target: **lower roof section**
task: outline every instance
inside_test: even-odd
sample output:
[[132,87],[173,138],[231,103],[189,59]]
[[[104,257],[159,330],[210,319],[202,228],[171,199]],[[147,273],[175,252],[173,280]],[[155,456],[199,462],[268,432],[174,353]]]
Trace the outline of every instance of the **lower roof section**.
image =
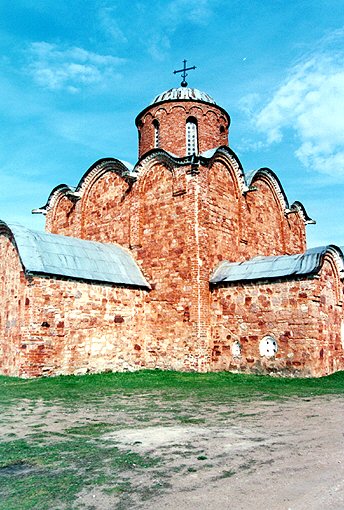
[[13,236],[21,262],[27,274],[52,275],[78,279],[147,288],[150,286],[129,251],[116,244],[107,244],[32,230],[18,224],[7,224],[0,221],[1,230],[9,231]]
[[258,256],[246,261],[240,262],[236,262],[222,261],[214,271],[210,279],[210,283],[215,285],[222,283],[247,282],[268,279],[270,280],[282,278],[304,276],[317,274],[321,269],[324,257],[326,253],[331,253],[336,255],[336,259],[340,261],[339,271],[343,274],[343,253],[342,249],[332,245],[309,249],[304,254],[275,256]]

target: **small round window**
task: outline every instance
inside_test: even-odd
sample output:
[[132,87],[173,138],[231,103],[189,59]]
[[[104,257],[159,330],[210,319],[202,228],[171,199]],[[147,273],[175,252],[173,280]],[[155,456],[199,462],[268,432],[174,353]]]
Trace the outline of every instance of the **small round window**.
[[278,350],[278,346],[276,340],[271,336],[265,336],[260,342],[259,347],[259,351],[261,356],[270,357],[274,357]]
[[234,357],[240,357],[241,355],[241,346],[239,342],[240,341],[234,341],[231,347],[232,355]]

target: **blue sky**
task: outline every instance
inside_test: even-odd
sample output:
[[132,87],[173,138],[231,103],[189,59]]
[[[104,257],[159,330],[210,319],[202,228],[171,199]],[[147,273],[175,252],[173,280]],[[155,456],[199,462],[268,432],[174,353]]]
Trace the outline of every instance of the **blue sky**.
[[157,1],[73,0],[56,2],[52,0],[0,0],[0,219],[14,221],[42,230],[44,223],[43,216],[31,215],[31,210],[44,204],[52,188],[59,183],[76,184],[84,172],[100,157],[115,157],[135,163],[137,158],[137,136],[134,117],[159,93],[180,83],[172,71],[181,67],[184,58],[198,69],[189,73],[189,85],[207,91],[231,116],[230,146],[237,153],[247,172],[260,167],[270,167],[278,174],[291,204],[295,199],[303,202],[309,215],[317,220],[317,225],[307,227],[309,246],[332,243],[344,246],[344,72],[344,13],[342,0],[167,0]]

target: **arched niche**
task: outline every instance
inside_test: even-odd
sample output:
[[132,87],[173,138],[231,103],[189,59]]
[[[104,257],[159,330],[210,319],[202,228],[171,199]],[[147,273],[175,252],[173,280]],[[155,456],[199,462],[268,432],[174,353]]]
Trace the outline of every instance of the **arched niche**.
[[129,197],[128,195],[130,187],[124,178],[116,172],[114,168],[109,167],[104,169],[99,169],[85,185],[82,192],[81,205],[82,224],[81,237],[87,239],[103,242],[116,242],[124,246],[129,245]]
[[299,211],[295,210],[291,214],[287,214],[285,218],[286,227],[285,230],[285,238],[286,250],[288,254],[299,253],[303,253],[306,249],[306,240],[305,223],[303,218]]
[[54,198],[52,207],[50,211],[48,211],[47,218],[47,230],[51,233],[74,236],[78,236],[80,232],[79,223],[78,204],[67,195],[65,191],[61,192],[58,192]]
[[230,164],[216,159],[208,171],[208,187],[205,208],[206,206],[206,213],[208,233],[208,243],[209,255],[214,266],[223,259],[233,260],[237,260],[241,230],[241,195],[235,171],[231,168]]
[[247,220],[245,217],[245,237],[247,240],[247,257],[251,257],[257,255],[278,255],[286,252],[285,233],[284,226],[287,203],[278,181],[268,174],[264,172],[258,174],[251,184],[255,191],[248,193],[245,198],[247,211]]
[[172,172],[167,166],[160,162],[151,165],[141,173],[138,185],[138,190],[140,197],[140,238],[144,240],[145,245],[156,237],[159,237],[161,229],[165,227],[165,223],[166,219],[169,215],[169,209],[173,201],[173,176]]

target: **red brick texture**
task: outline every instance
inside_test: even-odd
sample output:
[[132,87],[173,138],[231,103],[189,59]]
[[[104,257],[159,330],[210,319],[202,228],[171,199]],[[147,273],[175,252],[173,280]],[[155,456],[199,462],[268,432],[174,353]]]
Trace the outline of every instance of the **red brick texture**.
[[121,288],[108,285],[92,284],[54,278],[35,278],[28,280],[25,290],[26,301],[34,304],[27,312],[25,320],[21,325],[22,339],[19,348],[21,356],[21,364],[18,375],[28,377],[43,375],[74,374],[112,370],[123,370],[139,368],[145,365],[141,355],[145,352],[144,339],[140,334],[144,318],[144,297],[145,291]]
[[26,280],[24,276],[21,264],[17,254],[17,251],[12,239],[4,233],[1,237],[0,248],[0,293],[1,297],[0,318],[0,374],[18,376],[20,369],[20,345],[22,337],[22,331],[21,326],[25,319],[25,306],[29,306],[29,302],[25,301],[25,288]]
[[[290,374],[308,376],[320,376],[329,374],[344,367],[344,355],[341,334],[343,317],[342,306],[342,285],[339,281],[338,270],[333,260],[328,255],[319,276],[291,281],[282,281],[232,285],[213,290],[212,315],[213,320],[212,333],[212,370],[226,370],[263,373]],[[278,345],[276,356],[269,358],[260,355],[259,342],[267,335],[274,337]],[[232,344],[237,341],[241,346],[241,356],[237,357],[232,355]]]
[[[145,109],[136,121],[141,135],[139,164],[132,175],[118,160],[101,160],[88,170],[74,191],[66,187],[53,190],[47,205],[47,230],[55,233],[122,245],[130,250],[152,287],[151,291],[51,277],[25,276],[15,246],[6,233],[0,236],[0,293],[2,300],[0,315],[0,373],[25,377],[118,370],[133,370],[141,367],[200,371],[219,370],[319,376],[344,368],[342,332],[342,289],[337,260],[329,253],[319,274],[311,278],[232,285],[210,288],[209,277],[221,260],[242,261],[258,255],[300,254],[306,249],[305,220],[301,210],[289,207],[278,179],[271,171],[264,169],[256,173],[248,188],[239,162],[230,149],[221,148],[210,158],[177,160],[164,151],[185,157],[185,124],[189,115],[197,118],[200,152],[227,144],[229,117],[218,106],[192,101],[171,101]],[[276,355],[268,358],[259,353],[259,343],[265,335],[271,335],[279,345]],[[153,119],[159,119],[161,148],[154,150]],[[241,356],[233,355],[232,348],[234,341],[241,345]]]
[[154,121],[159,121],[159,148],[163,149],[181,158],[186,155],[186,133],[185,128],[187,120],[191,117],[196,118],[199,138],[198,148],[200,153],[222,145],[228,145],[228,131],[230,120],[228,116],[224,110],[216,105],[193,101],[169,101],[158,105],[154,105],[144,111],[137,117],[136,121],[139,133],[139,159],[154,147]]

